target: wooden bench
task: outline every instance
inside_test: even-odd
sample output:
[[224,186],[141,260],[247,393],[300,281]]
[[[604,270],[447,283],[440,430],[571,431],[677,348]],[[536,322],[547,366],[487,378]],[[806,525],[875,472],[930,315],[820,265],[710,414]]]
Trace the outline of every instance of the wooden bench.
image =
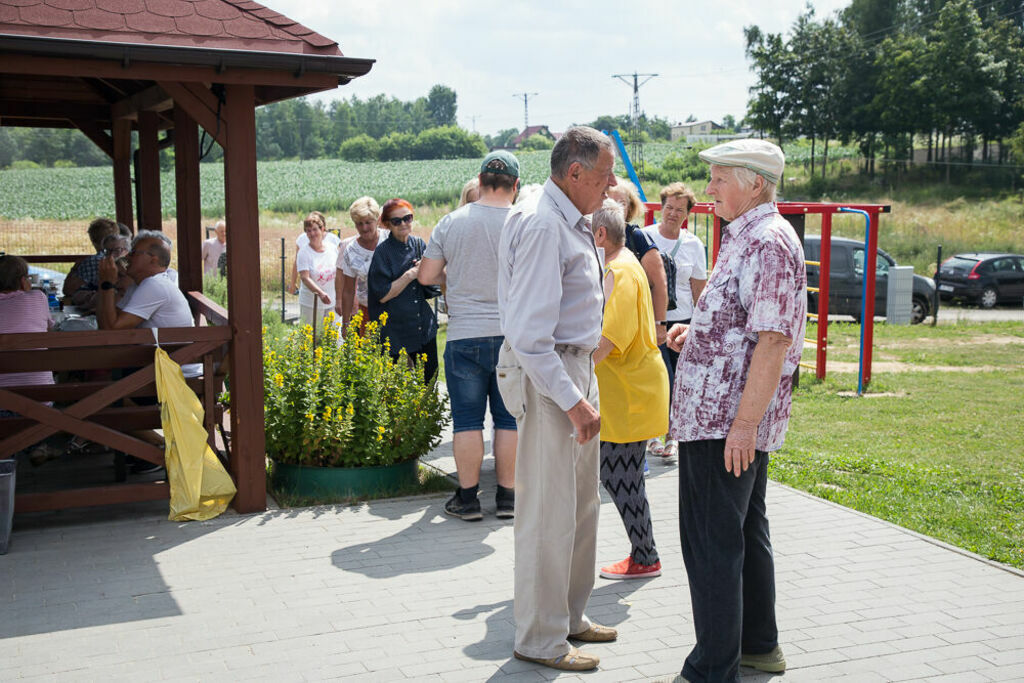
[[[154,335],[151,329],[133,329],[0,335],[0,373],[35,371],[74,373],[85,371],[120,371],[120,379],[94,379],[47,385],[0,387],[0,408],[17,413],[19,417],[0,417],[0,458],[7,458],[55,433],[62,431],[156,464],[164,465],[163,450],[131,434],[135,431],[161,427],[154,375]],[[160,328],[159,344],[178,364],[202,363],[203,377],[186,380],[203,404],[209,444],[215,447],[215,428],[223,415],[216,399],[223,386],[227,366],[225,360],[231,337],[226,312],[197,291],[187,294],[198,326],[186,328]],[[169,498],[167,482],[117,483],[107,486],[21,494],[15,497],[15,512],[22,512]]]

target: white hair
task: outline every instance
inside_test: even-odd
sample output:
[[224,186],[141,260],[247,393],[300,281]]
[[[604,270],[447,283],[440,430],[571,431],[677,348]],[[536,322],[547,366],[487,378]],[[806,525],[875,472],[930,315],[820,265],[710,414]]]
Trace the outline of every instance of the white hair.
[[607,237],[610,243],[616,246],[622,246],[625,242],[625,220],[623,207],[614,199],[609,198],[604,200],[601,207],[593,214],[591,223],[594,231],[601,227],[605,228]]
[[[756,180],[759,176],[756,172],[744,167],[719,167],[730,170],[740,187],[746,190],[752,190],[756,184]],[[760,176],[764,181],[765,184],[759,196],[760,203],[772,202],[776,201],[776,184],[770,181],[763,176]]]

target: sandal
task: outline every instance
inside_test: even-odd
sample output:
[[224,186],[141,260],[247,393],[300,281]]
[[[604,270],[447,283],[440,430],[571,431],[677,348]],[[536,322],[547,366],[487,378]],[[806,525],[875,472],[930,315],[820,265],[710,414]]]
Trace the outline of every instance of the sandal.
[[664,458],[673,458],[678,456],[678,443],[674,440],[668,440],[662,454]]
[[661,457],[664,457],[665,453],[665,446],[658,437],[649,440],[647,450],[650,454]]

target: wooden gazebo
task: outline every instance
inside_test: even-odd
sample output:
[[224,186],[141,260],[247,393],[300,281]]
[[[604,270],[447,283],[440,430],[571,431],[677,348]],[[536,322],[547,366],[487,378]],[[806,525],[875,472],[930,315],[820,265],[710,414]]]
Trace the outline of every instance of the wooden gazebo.
[[[179,360],[205,362],[208,376],[194,386],[206,407],[212,440],[214,379],[227,373],[231,391],[230,468],[239,490],[234,507],[245,512],[265,509],[264,445],[255,112],[258,105],[334,88],[368,72],[374,60],[343,57],[337,43],[259,4],[245,0],[0,0],[0,126],[76,127],[111,157],[117,220],[133,227],[132,131],[137,132],[134,199],[141,228],[161,229],[161,208],[158,150],[173,144],[175,159],[179,282],[201,327],[160,331],[160,342],[169,344]],[[0,335],[0,371],[81,367],[87,354],[93,367],[147,366],[118,381],[81,383],[59,389],[15,388],[0,391],[0,407],[20,413],[20,421],[0,430],[0,459],[57,430],[68,431],[159,463],[161,452],[128,434],[153,419],[140,409],[119,407],[121,398],[137,395],[152,384],[152,334],[136,330],[120,332],[67,332],[44,335]],[[228,312],[202,297],[199,126],[224,149],[225,211],[232,238],[228,252]],[[16,499],[16,512],[165,497],[167,485],[118,484]],[[59,410],[46,404],[59,399],[72,404]],[[62,260],[51,255],[34,255],[35,262]]]

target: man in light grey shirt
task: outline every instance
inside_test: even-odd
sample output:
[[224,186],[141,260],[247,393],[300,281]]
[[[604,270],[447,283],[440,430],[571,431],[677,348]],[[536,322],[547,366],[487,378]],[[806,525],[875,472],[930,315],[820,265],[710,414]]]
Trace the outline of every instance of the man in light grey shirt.
[[497,387],[496,366],[502,341],[497,296],[498,246],[502,229],[519,185],[519,162],[509,151],[499,150],[484,158],[478,177],[480,198],[443,217],[434,229],[419,266],[418,281],[425,285],[447,283],[446,297],[449,319],[444,357],[446,382],[450,400],[453,425],[453,450],[459,478],[459,488],[445,506],[446,513],[470,522],[483,519],[478,495],[480,471],[484,453],[483,425],[488,399],[494,424],[494,451],[497,486],[495,498],[496,517],[514,518],[514,489],[517,421],[507,412]]
[[583,613],[593,587],[599,498],[598,388],[591,357],[601,335],[603,302],[602,265],[586,215],[600,207],[608,187],[616,184],[611,140],[590,127],[574,127],[565,132],[551,152],[551,175],[540,193],[509,212],[499,245],[498,294],[501,328],[506,340],[499,357],[498,382],[507,409],[517,418],[519,439],[516,459],[515,580],[515,657],[563,670],[596,669],[600,658],[573,648],[568,641],[602,642],[616,639],[616,630],[591,623]]

